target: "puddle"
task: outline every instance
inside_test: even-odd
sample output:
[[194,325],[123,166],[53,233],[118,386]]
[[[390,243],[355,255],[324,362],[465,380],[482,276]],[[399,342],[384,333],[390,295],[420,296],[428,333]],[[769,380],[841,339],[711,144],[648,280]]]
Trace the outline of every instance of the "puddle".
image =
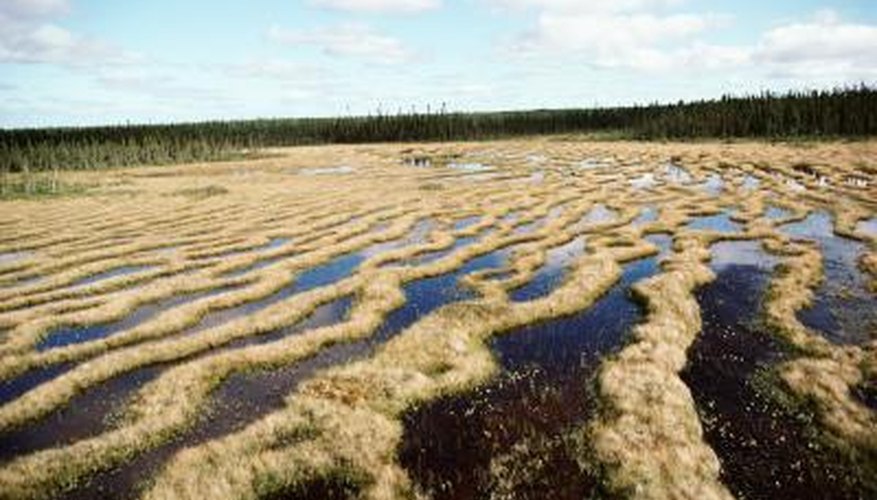
[[77,326],[64,326],[51,331],[46,336],[36,347],[40,352],[59,347],[104,338],[134,327],[172,308],[204,298],[217,295],[240,288],[240,286],[226,286],[220,288],[176,296],[171,298],[140,306],[130,314],[119,320],[101,324]]
[[652,188],[657,185],[657,179],[653,173],[645,173],[638,177],[631,180],[630,181],[631,186],[639,190]]
[[702,331],[688,353],[688,364],[681,375],[694,397],[708,443],[717,454],[722,464],[721,480],[737,498],[854,498],[844,470],[850,470],[839,459],[810,439],[806,425],[779,407],[774,401],[759,391],[756,375],[762,368],[780,361],[784,355],[770,333],[762,330],[757,320],[761,311],[761,305],[776,259],[765,253],[757,242],[719,242],[712,247],[713,258],[711,265],[717,276],[716,280],[696,292],[703,321]]
[[659,215],[659,212],[657,208],[653,206],[648,206],[643,208],[638,216],[632,221],[632,226],[639,227],[657,220]]
[[780,207],[773,205],[769,205],[766,209],[764,213],[764,217],[768,219],[774,220],[778,220],[788,218],[794,214],[794,212],[788,209]]
[[458,250],[469,246],[479,240],[481,236],[476,235],[461,238],[457,238],[449,248],[432,251],[413,257],[405,261],[403,265],[412,266],[418,266],[428,264],[441,259],[453,253]]
[[248,253],[253,252],[261,252],[278,248],[292,241],[292,238],[279,237],[277,238],[272,238],[269,242],[265,244],[247,248],[236,248],[216,254],[208,255],[198,258],[219,258]]
[[511,211],[499,219],[499,224],[504,224],[513,225],[519,220],[521,215],[519,211]]
[[877,297],[868,290],[868,277],[858,268],[858,259],[866,249],[865,243],[834,235],[832,217],[828,212],[818,211],[810,214],[802,221],[781,226],[779,230],[788,236],[817,242],[822,254],[825,279],[816,291],[812,307],[798,311],[798,318],[804,325],[821,333],[830,340],[837,343],[863,343],[871,340],[870,332],[877,331]]
[[734,233],[742,231],[742,226],[738,223],[731,220],[731,212],[725,212],[715,215],[693,217],[685,227],[696,230],[713,231],[725,233]]
[[116,409],[122,408],[132,394],[141,387],[158,376],[162,367],[154,366],[134,371],[88,389],[72,398],[67,405],[42,419],[6,433],[0,434],[0,463],[16,456],[52,447],[65,445],[96,434],[107,425],[108,419]]
[[761,181],[756,177],[750,174],[746,174],[744,178],[741,186],[743,190],[748,191],[752,191],[758,189],[760,186]]
[[598,481],[581,468],[570,451],[568,433],[582,425],[595,409],[589,393],[589,381],[603,356],[620,347],[625,334],[642,316],[642,310],[629,296],[630,285],[659,271],[658,256],[626,264],[621,280],[590,308],[575,314],[526,326],[496,337],[491,346],[501,365],[501,373],[497,378],[470,392],[444,397],[411,410],[404,417],[405,433],[398,453],[400,462],[423,491],[435,498],[543,498],[549,491],[551,498],[590,498],[597,492]]
[[357,170],[350,166],[342,165],[342,166],[314,168],[309,168],[301,169],[297,171],[299,174],[308,176],[321,175],[346,174],[354,173]]
[[538,218],[530,222],[519,225],[514,228],[513,233],[515,235],[522,235],[531,233],[537,231],[545,225],[549,219],[550,215],[546,215],[546,216]]
[[701,186],[701,190],[702,189],[711,196],[715,197],[720,195],[724,189],[724,182],[722,178],[718,174],[712,173],[707,179]]
[[[88,484],[74,492],[74,498],[128,498],[146,478],[150,476],[175,453],[182,448],[196,445],[234,431],[283,406],[285,397],[301,382],[310,378],[319,370],[365,358],[379,345],[436,309],[452,302],[474,298],[473,292],[458,287],[459,278],[475,271],[503,266],[506,256],[506,248],[475,258],[454,272],[408,283],[403,288],[407,303],[391,313],[371,338],[349,343],[341,343],[325,348],[312,357],[284,368],[240,373],[231,376],[215,391],[213,407],[206,418],[171,442],[136,457],[131,461],[110,471],[99,473]],[[306,320],[308,326],[297,325],[291,328],[296,331],[278,332],[248,339],[249,343],[263,343],[310,328],[332,324],[346,316],[350,306],[350,298],[327,304],[325,312],[314,314]]]
[[805,186],[796,180],[788,178],[785,180],[785,184],[790,190],[798,192],[802,192],[806,190]]
[[461,171],[470,172],[479,172],[490,171],[494,168],[484,165],[486,164],[475,162],[452,162],[448,164],[448,168]]
[[582,169],[598,169],[607,167],[612,165],[612,163],[608,162],[604,159],[592,158],[587,158],[579,162],[578,167]]
[[686,184],[692,182],[693,179],[690,173],[684,168],[672,162],[669,162],[662,167],[661,172],[664,178],[669,182],[676,184]]
[[527,301],[547,295],[559,284],[570,264],[585,252],[585,237],[580,236],[563,245],[549,249],[546,253],[546,262],[534,275],[529,282],[509,293],[509,298],[516,302]]
[[34,275],[27,276],[21,277],[13,281],[9,281],[4,283],[0,285],[0,289],[6,289],[20,287],[24,287],[34,285],[44,280],[44,276]]
[[184,333],[189,334],[199,332],[226,323],[235,319],[254,314],[266,308],[283,301],[294,295],[302,293],[316,288],[334,283],[352,274],[355,270],[369,255],[369,248],[360,251],[339,256],[326,263],[299,273],[292,283],[264,298],[225,309],[208,312],[195,326],[188,328]]
[[74,282],[68,286],[75,287],[84,286],[108,279],[132,274],[153,268],[155,266],[143,265],[129,265],[125,266],[121,266],[83,278]]
[[32,369],[14,378],[0,382],[0,405],[5,404],[17,398],[28,391],[43,383],[55,378],[75,367],[73,363],[67,363],[65,364],[58,364]]
[[453,229],[458,231],[466,228],[471,226],[475,224],[481,220],[481,215],[474,215],[461,219],[454,223]]
[[6,252],[4,253],[0,253],[0,266],[7,264],[17,263],[31,256],[31,252]]
[[424,219],[415,224],[407,236],[399,239],[375,244],[362,251],[362,255],[367,259],[377,256],[389,251],[394,250],[408,246],[425,243],[430,233],[434,227],[434,222],[429,219]]
[[578,230],[590,225],[594,225],[613,222],[618,218],[618,212],[605,206],[605,205],[601,203],[596,205],[590,210],[573,226],[574,230]]
[[856,227],[856,232],[874,237],[877,237],[877,217],[875,217],[870,219],[859,222]]

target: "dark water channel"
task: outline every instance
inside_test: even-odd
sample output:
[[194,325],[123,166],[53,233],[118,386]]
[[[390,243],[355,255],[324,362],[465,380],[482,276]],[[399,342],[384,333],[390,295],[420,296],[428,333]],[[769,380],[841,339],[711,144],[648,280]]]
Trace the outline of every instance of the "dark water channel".
[[[453,272],[431,278],[411,282],[402,287],[407,303],[392,312],[378,330],[368,339],[329,346],[312,357],[291,365],[274,369],[258,370],[233,374],[215,391],[210,411],[193,428],[161,446],[136,457],[131,461],[110,471],[98,473],[83,487],[69,494],[66,498],[128,498],[134,494],[144,479],[150,476],[177,451],[235,431],[282,407],[286,396],[301,382],[311,377],[320,370],[365,358],[379,346],[424,316],[446,304],[475,297],[474,292],[459,286],[459,278],[475,271],[498,268],[504,265],[510,249],[502,249],[472,259]],[[262,336],[240,341],[238,346],[267,342],[310,329],[342,322],[346,318],[353,304],[349,297],[328,304],[319,309],[302,324]]]
[[871,334],[877,331],[877,295],[871,293],[868,287],[869,277],[859,268],[858,261],[866,250],[865,243],[834,234],[832,217],[829,213],[821,211],[812,213],[802,221],[784,225],[779,230],[794,238],[808,240],[817,243],[822,254],[825,278],[816,291],[812,307],[799,311],[798,318],[803,324],[820,333],[833,342],[859,344],[872,340]]
[[836,452],[823,446],[810,429],[812,415],[793,413],[780,405],[765,388],[769,385],[765,369],[789,357],[782,346],[759,321],[763,298],[777,260],[765,253],[758,242],[739,241],[713,244],[711,266],[718,278],[696,292],[703,320],[702,331],[688,353],[688,364],[681,375],[692,392],[704,429],[706,441],[718,455],[722,465],[721,479],[737,498],[770,499],[835,498],[866,498],[855,477],[850,477],[848,466]]
[[[509,498],[586,498],[597,489],[596,479],[581,469],[569,447],[569,433],[588,420],[594,408],[589,392],[590,380],[601,358],[621,346],[626,332],[643,317],[643,310],[630,296],[630,285],[659,272],[659,256],[627,263],[620,280],[589,308],[571,315],[526,326],[498,336],[490,345],[502,368],[497,378],[469,392],[445,397],[414,409],[404,416],[405,434],[399,452],[400,461],[420,488],[436,498],[486,498],[492,495]],[[653,236],[649,238],[665,252],[670,248],[670,237]]]

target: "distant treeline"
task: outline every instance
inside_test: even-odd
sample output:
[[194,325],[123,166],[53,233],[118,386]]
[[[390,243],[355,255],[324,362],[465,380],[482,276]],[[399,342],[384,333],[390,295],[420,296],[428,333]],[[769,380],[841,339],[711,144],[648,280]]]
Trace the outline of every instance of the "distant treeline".
[[57,169],[90,169],[111,166],[172,163],[231,158],[245,150],[266,147],[336,143],[473,140],[528,135],[611,132],[627,138],[649,139],[744,138],[797,138],[864,137],[877,135],[877,89],[863,85],[858,87],[777,95],[768,92],[748,97],[726,97],[716,100],[608,108],[479,113],[417,112],[353,117],[280,119],[161,125],[110,126],[104,127],[0,130],[0,170],[11,172]]

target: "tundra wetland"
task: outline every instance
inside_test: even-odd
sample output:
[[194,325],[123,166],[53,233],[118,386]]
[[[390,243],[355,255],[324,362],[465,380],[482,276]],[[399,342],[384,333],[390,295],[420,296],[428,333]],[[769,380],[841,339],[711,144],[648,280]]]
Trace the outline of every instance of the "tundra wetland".
[[0,206],[0,498],[254,498],[804,498],[877,498],[877,141],[804,143],[604,142],[557,136],[482,142],[308,146],[275,149],[249,159],[211,163],[56,173],[60,182],[81,187],[65,195],[7,199]]

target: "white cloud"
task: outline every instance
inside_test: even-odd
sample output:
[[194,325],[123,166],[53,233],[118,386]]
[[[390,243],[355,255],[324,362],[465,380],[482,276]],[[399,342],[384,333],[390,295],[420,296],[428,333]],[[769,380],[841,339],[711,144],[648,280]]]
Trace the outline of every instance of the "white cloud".
[[384,64],[397,64],[414,61],[416,55],[414,51],[410,49],[399,39],[379,33],[366,25],[353,23],[304,31],[287,30],[275,26],[268,29],[268,38],[276,42],[294,46],[308,45],[317,47],[326,54],[331,56],[353,58]]
[[593,65],[601,67],[628,67],[653,70],[665,69],[674,65],[678,58],[706,48],[703,44],[684,49],[695,41],[695,37],[726,22],[724,17],[715,15],[679,14],[658,15],[651,13],[579,13],[549,11],[540,12],[534,29],[520,37],[514,48],[515,52],[529,54],[545,54],[574,55]]
[[532,8],[553,13],[576,14],[597,14],[638,12],[676,6],[684,3],[684,0],[560,0],[486,0],[488,4],[502,10],[518,10]]
[[797,23],[777,27],[766,32],[752,52],[753,62],[766,67],[776,76],[791,77],[815,77],[819,76],[842,77],[846,79],[877,79],[877,26],[861,24],[843,23],[837,15],[830,11],[821,11],[811,22]]
[[705,39],[711,32],[727,24],[731,18],[722,15],[661,12],[656,11],[682,3],[674,0],[623,0],[619,2],[604,2],[561,0],[488,0],[491,4],[507,8],[534,8],[536,12],[534,27],[520,35],[510,47],[511,54],[561,59],[571,57],[586,64],[603,68],[626,68],[649,71],[720,69],[732,70],[747,69],[770,78],[799,79],[819,84],[849,81],[874,81],[877,77],[877,26],[843,22],[833,10],[821,10],[809,20],[776,26],[749,44],[723,45],[708,43]]
[[226,74],[234,77],[271,80],[287,82],[316,81],[330,76],[330,72],[324,68],[280,59],[271,59],[267,60],[255,60],[242,63],[229,65],[226,69]]
[[329,9],[359,12],[413,13],[436,9],[442,6],[441,0],[309,0],[310,5]]
[[54,18],[65,14],[70,10],[69,2],[65,0],[1,0],[0,5],[0,63],[52,63],[74,65],[98,62],[120,63],[135,56],[126,54],[120,50],[96,39],[74,33],[53,22]]
[[19,20],[50,16],[61,15],[69,12],[70,6],[68,0],[3,0],[0,3],[0,18],[15,19]]

